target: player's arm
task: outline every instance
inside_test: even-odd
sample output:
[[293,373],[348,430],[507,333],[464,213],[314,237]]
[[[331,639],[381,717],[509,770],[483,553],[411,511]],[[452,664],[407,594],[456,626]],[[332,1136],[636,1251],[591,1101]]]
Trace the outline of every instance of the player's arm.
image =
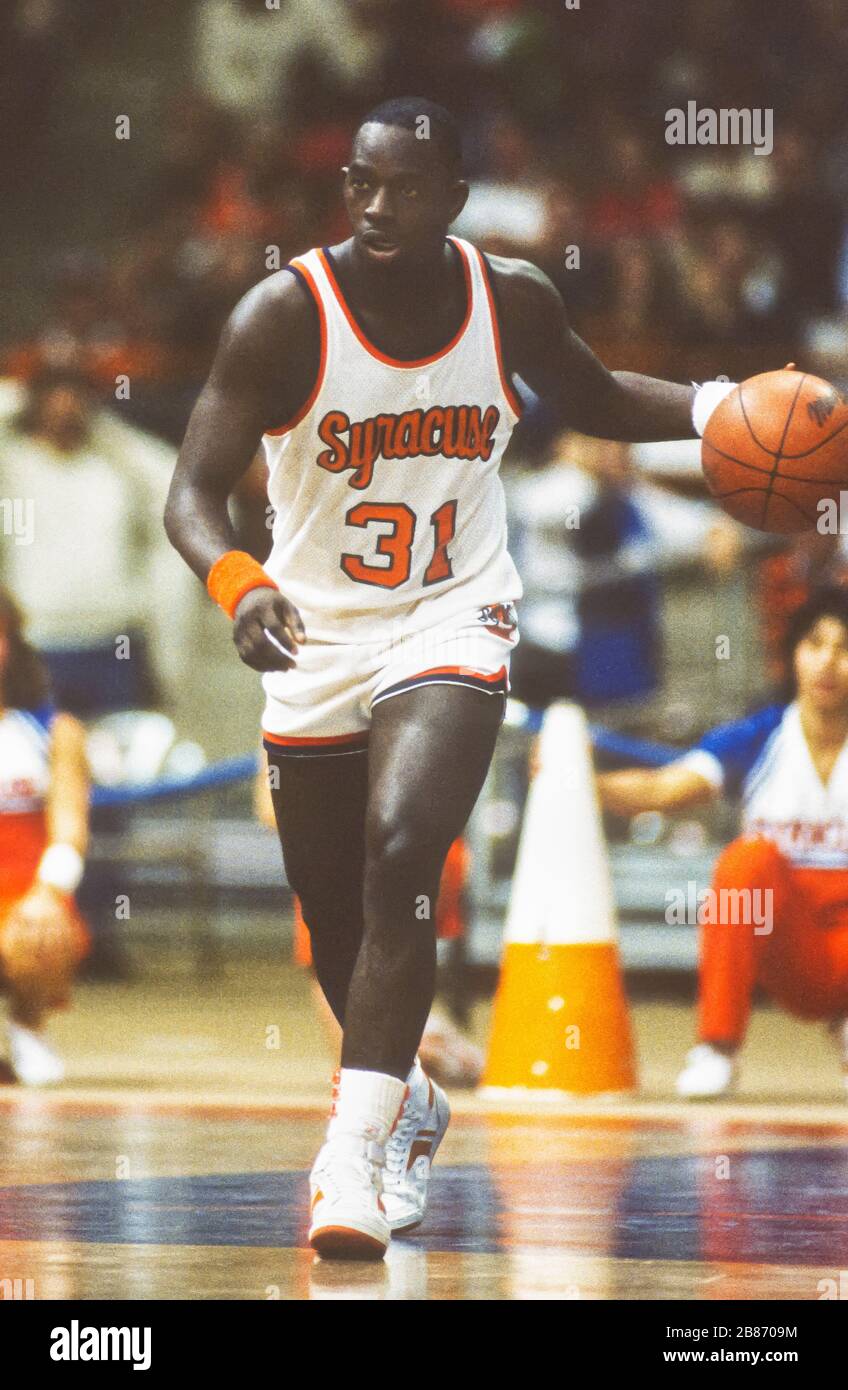
[[253,805],[254,813],[262,825],[270,829],[276,829],[276,821],[272,796],[269,765],[266,751],[260,740],[259,765],[253,787]]
[[[239,548],[228,510],[228,498],[250,466],[266,430],[278,427],[294,416],[310,392],[317,371],[320,347],[315,309],[297,278],[282,272],[260,283],[239,302],[224,328],[211,372],[191,415],[170,487],[165,512],[165,529],[173,545],[205,584],[215,562]],[[304,630],[297,610],[277,589],[266,587],[249,589],[234,610],[234,639],[243,661],[257,670],[288,669],[292,664],[263,636],[263,626],[293,652]]]
[[50,760],[50,783],[46,808],[48,844],[69,844],[82,856],[87,851],[89,827],[90,774],[86,750],[86,736],[84,727],[74,716],[59,712],[54,718],[51,731]]
[[599,774],[595,777],[602,809],[620,815],[633,815],[646,811],[673,812],[713,800],[719,793],[714,783],[682,759],[658,768],[649,769],[633,768]]
[[53,721],[50,746],[50,782],[46,806],[47,845],[40,861],[31,887],[15,905],[4,939],[4,948],[12,951],[15,942],[32,941],[32,933],[63,932],[66,926],[68,904],[82,877],[84,866],[83,860],[88,845],[90,780],[83,725],[69,714],[59,713]]
[[691,414],[696,388],[628,372],[610,372],[570,327],[563,300],[548,276],[528,262],[490,256],[500,310],[506,371],[518,374],[529,387],[552,407],[561,423],[588,435],[627,442],[655,441],[695,437]]

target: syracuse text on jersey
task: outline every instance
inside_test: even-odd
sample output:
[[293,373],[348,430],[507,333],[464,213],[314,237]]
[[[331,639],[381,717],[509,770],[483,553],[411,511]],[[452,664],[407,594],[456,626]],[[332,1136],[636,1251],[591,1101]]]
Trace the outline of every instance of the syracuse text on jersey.
[[399,415],[385,413],[352,423],[342,410],[329,410],[320,421],[317,432],[320,440],[330,446],[317,457],[318,465],[332,472],[354,470],[349,485],[362,490],[371,484],[376,459],[405,459],[426,456],[489,461],[495,441],[495,432],[501,414],[493,404],[482,411],[479,406],[459,405],[406,411]]

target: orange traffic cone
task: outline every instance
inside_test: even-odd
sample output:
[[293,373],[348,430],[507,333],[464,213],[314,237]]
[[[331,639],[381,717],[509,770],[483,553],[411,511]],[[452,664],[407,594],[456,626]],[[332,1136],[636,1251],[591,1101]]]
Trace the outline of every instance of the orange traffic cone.
[[585,715],[578,705],[562,702],[548,709],[541,730],[538,770],[529,790],[505,930],[505,944],[483,1085],[488,1096],[518,1095],[522,1090],[539,1097],[588,1096],[632,1090],[636,1083],[634,1052],[618,954],[614,900],[598,802]]

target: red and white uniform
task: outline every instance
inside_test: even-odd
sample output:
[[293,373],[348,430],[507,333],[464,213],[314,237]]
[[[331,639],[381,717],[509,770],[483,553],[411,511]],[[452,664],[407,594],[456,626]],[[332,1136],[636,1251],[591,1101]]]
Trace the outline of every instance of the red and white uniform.
[[[711,881],[718,910],[702,926],[698,1036],[705,1042],[739,1044],[747,1026],[755,984],[788,1010],[807,1018],[834,1019],[848,1015],[848,741],[843,745],[825,785],[813,761],[796,701],[786,705],[773,705],[708,732],[684,760],[719,788],[742,799],[742,833],[719,854]],[[736,905],[747,901],[770,907],[769,921],[744,920]]]
[[0,714],[0,919],[10,903],[27,891],[31,885],[47,841],[46,818],[46,801],[49,785],[50,716],[48,712],[12,709]]
[[321,363],[312,394],[294,420],[263,438],[269,471],[268,497],[275,514],[272,550],[264,568],[301,613],[307,634],[295,671],[266,673],[263,727],[268,745],[283,751],[340,751],[367,738],[371,704],[423,679],[478,684],[483,690],[508,689],[508,657],[518,638],[513,602],[522,596],[521,582],[507,549],[506,504],[497,469],[521,408],[502,366],[499,331],[489,271],[480,253],[466,241],[449,238],[465,277],[466,313],[455,338],[432,356],[411,362],[391,359],[370,343],[345,301],[327,250],[313,250],[290,263],[315,298],[321,326]]
[[[42,855],[48,843],[47,804],[51,778],[50,751],[54,710],[46,705],[36,710],[11,709],[0,713],[0,937],[12,908],[33,886]],[[90,950],[91,938],[87,925],[75,906],[70,904],[68,921],[74,950],[80,961]],[[56,991],[50,1002],[50,1007],[63,1007],[67,1002],[69,980],[63,979],[56,984]]]

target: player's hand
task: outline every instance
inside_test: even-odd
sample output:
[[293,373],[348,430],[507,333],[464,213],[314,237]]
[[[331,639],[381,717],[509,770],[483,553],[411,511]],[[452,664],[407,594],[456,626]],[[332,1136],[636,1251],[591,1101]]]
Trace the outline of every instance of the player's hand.
[[280,646],[288,649],[296,659],[299,644],[307,639],[299,612],[280,591],[265,586],[247,591],[235,610],[233,638],[240,657],[251,668],[260,671],[287,671],[295,666],[296,662],[281,651]]
[[7,973],[14,976],[43,968],[69,951],[73,935],[73,919],[67,898],[48,885],[37,883],[12,907],[5,924],[0,945],[0,954],[6,959]]

